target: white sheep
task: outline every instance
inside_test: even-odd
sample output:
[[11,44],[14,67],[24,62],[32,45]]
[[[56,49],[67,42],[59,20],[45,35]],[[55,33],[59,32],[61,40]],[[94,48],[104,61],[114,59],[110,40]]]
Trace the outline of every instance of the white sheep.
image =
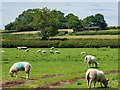
[[92,67],[94,64],[97,69],[98,65],[99,64],[97,64],[95,56],[89,55],[87,55],[86,57],[85,55],[84,62],[86,62],[86,68],[88,66],[89,68],[92,63]]
[[42,49],[42,53],[47,53],[47,51],[43,50]]
[[50,50],[50,53],[54,54],[53,50]]
[[18,50],[22,49],[20,48],[22,47],[17,47]]
[[60,54],[60,51],[56,50],[55,52],[56,54]]
[[27,49],[27,47],[17,47],[17,49],[21,50],[22,49]]
[[100,82],[101,88],[102,86],[102,82],[104,86],[107,87],[108,83],[109,80],[106,80],[105,75],[103,72],[104,71],[100,71],[96,69],[88,69],[86,72],[85,77],[87,81],[88,88],[92,88],[91,87],[92,82],[94,82],[94,87],[95,89],[95,85],[97,81]]
[[4,53],[6,51],[2,50],[1,52]]
[[15,72],[16,75],[16,77],[17,79],[18,71],[25,71],[26,73],[26,79],[29,79],[29,72],[31,67],[32,67],[30,63],[26,62],[16,62],[18,63],[14,63],[11,67],[9,73],[11,77],[13,77]]
[[52,50],[55,48],[53,47],[49,48]]
[[81,52],[81,54],[86,54],[86,52]]
[[41,50],[37,50],[37,53],[41,52]]
[[25,52],[29,52],[29,49],[26,49]]

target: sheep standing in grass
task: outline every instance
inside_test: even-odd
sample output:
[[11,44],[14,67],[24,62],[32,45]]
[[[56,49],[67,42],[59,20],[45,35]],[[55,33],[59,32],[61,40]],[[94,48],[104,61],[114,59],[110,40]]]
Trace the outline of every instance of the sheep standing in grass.
[[21,50],[22,49],[27,49],[27,47],[17,47],[17,49]]
[[50,53],[54,54],[53,50],[50,50]]
[[42,53],[47,53],[47,51],[43,50],[42,49]]
[[40,53],[41,51],[42,50],[37,50],[37,53]]
[[95,89],[95,85],[97,81],[100,82],[101,88],[102,86],[102,82],[104,86],[107,87],[108,83],[109,80],[106,80],[105,76],[103,72],[96,69],[88,69],[85,75],[86,81],[87,79],[88,88],[91,88],[91,85],[94,80],[94,87]]
[[86,54],[86,52],[81,52],[81,54]]
[[60,51],[56,50],[55,52],[56,54],[60,54]]
[[52,50],[55,48],[53,47],[49,48]]
[[91,55],[87,55],[86,57],[85,55],[84,62],[86,62],[86,68],[87,66],[90,67],[91,63],[93,67],[94,63],[96,68],[98,67],[97,61],[96,63],[96,58],[95,57]]
[[29,49],[26,49],[25,52],[29,52]]
[[26,62],[16,62],[18,63],[14,63],[11,67],[9,72],[11,77],[13,77],[14,73],[16,74],[16,77],[17,79],[18,71],[25,71],[26,73],[26,79],[29,79],[29,72],[31,67],[32,67],[30,63]]

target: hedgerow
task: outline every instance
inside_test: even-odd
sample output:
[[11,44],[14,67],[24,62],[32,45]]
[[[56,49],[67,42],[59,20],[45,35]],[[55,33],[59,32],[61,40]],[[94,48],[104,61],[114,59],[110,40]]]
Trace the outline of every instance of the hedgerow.
[[117,39],[72,39],[68,40],[46,40],[48,41],[44,40],[3,40],[2,43],[2,47],[7,48],[14,48],[18,46],[25,46],[33,48],[48,48],[54,46],[54,47],[65,48],[88,48],[97,47],[95,48],[104,47],[109,47],[107,46],[114,48],[118,48],[120,45],[120,44],[119,44]]

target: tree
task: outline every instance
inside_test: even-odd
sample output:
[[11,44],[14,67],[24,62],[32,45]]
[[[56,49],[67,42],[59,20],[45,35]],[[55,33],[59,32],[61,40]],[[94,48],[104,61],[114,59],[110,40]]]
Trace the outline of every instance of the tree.
[[66,26],[69,28],[73,28],[77,29],[81,27],[79,18],[71,13],[69,14],[66,16],[65,15],[66,21]]
[[100,28],[101,29],[107,29],[107,24],[105,20],[104,21],[104,16],[103,15],[98,13],[98,15],[97,13],[94,17],[93,15],[87,17],[83,19],[83,23],[84,27],[86,27],[99,26]]
[[57,34],[58,32],[57,28],[59,27],[57,27],[58,23],[58,19],[56,17],[57,14],[54,14],[54,13],[49,10],[51,9],[49,9],[45,7],[46,8],[40,9],[35,10],[37,11],[37,12],[34,17],[33,23],[32,21],[33,26],[37,28],[37,30],[41,31],[41,36],[43,40],[45,40],[49,38],[49,36],[52,36]]
[[95,15],[95,24],[101,28],[102,29],[107,29],[107,24],[105,20],[104,21],[104,16],[103,15],[98,13],[98,14]]

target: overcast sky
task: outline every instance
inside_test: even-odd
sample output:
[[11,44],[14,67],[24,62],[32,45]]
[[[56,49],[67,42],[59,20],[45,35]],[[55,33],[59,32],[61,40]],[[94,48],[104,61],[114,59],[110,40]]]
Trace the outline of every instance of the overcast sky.
[[[43,2],[43,0],[35,0],[34,1],[34,2],[30,0],[20,0],[22,2],[19,2],[15,0],[11,0],[11,2],[7,2],[10,0],[4,0],[4,3],[3,1],[0,3],[0,7],[2,4],[2,8],[0,10],[0,16],[2,15],[2,20],[1,19],[0,17],[0,22],[1,21],[2,21],[2,24],[0,23],[0,28],[4,29],[4,26],[9,23],[14,21],[16,17],[24,11],[28,9],[39,8],[48,7],[50,9],[54,9],[59,10],[67,15],[67,14],[72,13],[77,16],[81,19],[85,18],[86,17],[91,15],[95,15],[96,13],[100,13],[104,15],[105,19],[107,22],[109,26],[114,25],[118,25],[118,3],[117,1],[119,0],[106,0],[106,2],[102,0],[101,0],[98,2],[95,1],[97,0],[84,0],[86,2],[79,2],[83,0],[69,0],[69,1],[71,1],[72,2],[67,2],[68,1],[68,0],[65,2],[61,0],[61,2],[57,2],[54,0],[49,0],[49,3],[48,0],[44,0],[45,1],[47,2]],[[26,1],[25,3],[24,1],[25,1]],[[27,1],[29,1],[28,3]]]

